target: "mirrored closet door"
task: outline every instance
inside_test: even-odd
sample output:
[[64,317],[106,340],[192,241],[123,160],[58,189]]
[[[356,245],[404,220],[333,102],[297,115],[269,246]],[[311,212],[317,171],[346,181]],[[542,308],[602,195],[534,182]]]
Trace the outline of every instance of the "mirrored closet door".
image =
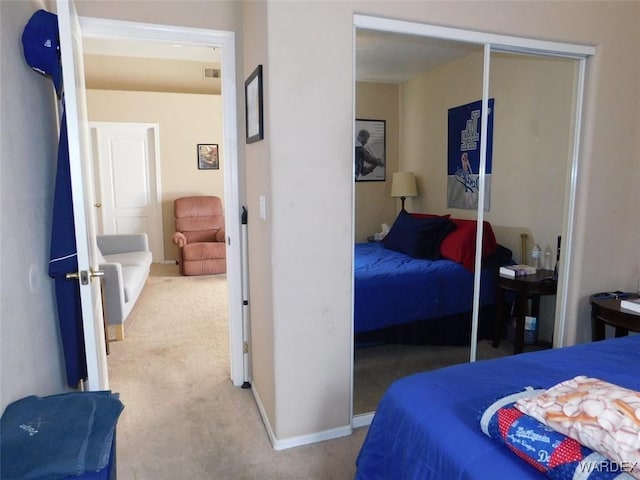
[[[374,411],[382,394],[395,379],[410,374],[469,361],[474,285],[472,271],[476,213],[474,200],[477,189],[470,163],[459,157],[452,166],[447,162],[449,110],[459,107],[461,111],[468,111],[482,96],[483,47],[479,45],[417,36],[357,30],[356,149],[362,119],[384,121],[386,128],[385,181],[358,176],[355,182],[355,280],[354,328],[355,336],[354,363],[354,415]],[[468,188],[460,190],[454,200],[467,208],[454,211],[447,206],[448,173],[451,169]],[[439,238],[459,227],[453,221],[463,226],[447,241],[448,255],[466,264],[463,268],[452,262],[429,262],[420,257],[436,260],[441,258]],[[432,252],[411,252],[417,245],[420,223],[432,228]],[[373,234],[382,230],[382,222],[394,230],[388,236],[396,235],[397,245],[388,238],[380,243]],[[398,178],[412,181],[403,205]],[[469,125],[468,132],[472,137],[479,124]],[[397,229],[403,223],[408,230]]]
[[[576,116],[583,69],[578,59],[500,51],[485,43],[386,32],[376,29],[356,28],[356,119],[354,131],[356,163],[370,153],[376,173],[368,178],[359,165],[355,166],[354,199],[355,250],[354,259],[354,369],[353,412],[355,416],[374,411],[384,391],[397,378],[454,364],[512,354],[521,329],[514,328],[515,293],[500,287],[499,266],[508,262],[535,264],[541,272],[556,265],[556,239],[567,231],[571,221],[574,186]],[[556,295],[540,295],[539,305],[531,296],[526,296],[526,317],[536,317],[534,334],[528,332],[523,350],[550,348],[556,321]],[[384,126],[382,135],[363,134],[364,127]],[[543,290],[558,280],[552,273]],[[377,141],[377,147],[366,153],[371,141]],[[496,308],[496,297],[501,299],[502,310]],[[390,229],[382,242],[380,234]],[[476,261],[475,251],[483,252]],[[476,226],[483,225],[479,235]]]
[[[571,189],[569,179],[572,163],[574,121],[576,106],[576,78],[578,62],[573,59],[495,51],[490,54],[488,97],[495,100],[495,109],[490,182],[491,208],[485,211],[484,218],[492,226],[499,243],[511,249],[514,261],[536,267],[537,275],[526,281],[498,278],[496,285],[490,285],[502,307],[494,310],[490,315],[497,320],[501,338],[498,349],[500,354],[512,354],[516,351],[529,351],[552,346],[558,285],[555,270],[558,238],[563,234],[566,209]],[[479,339],[476,359],[490,358],[498,353],[492,347],[493,341]],[[524,316],[520,322],[525,327],[520,332],[517,327],[519,314]]]

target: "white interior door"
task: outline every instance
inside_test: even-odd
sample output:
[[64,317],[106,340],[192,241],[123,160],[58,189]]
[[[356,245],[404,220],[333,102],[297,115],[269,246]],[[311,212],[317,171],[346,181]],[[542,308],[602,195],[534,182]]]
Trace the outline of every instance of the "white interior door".
[[88,377],[85,386],[87,390],[105,390],[109,388],[99,279],[92,274],[97,268],[97,248],[95,238],[95,216],[93,211],[92,170],[84,81],[84,67],[82,57],[82,43],[79,23],[73,0],[56,0],[57,7],[64,89],[64,99],[67,121],[69,144],[69,154],[78,266],[80,277],[80,290]]
[[98,233],[113,234],[146,233],[154,261],[164,261],[160,198],[158,132],[158,124],[123,123],[115,122],[90,122],[90,126],[97,186],[95,207],[98,219]]

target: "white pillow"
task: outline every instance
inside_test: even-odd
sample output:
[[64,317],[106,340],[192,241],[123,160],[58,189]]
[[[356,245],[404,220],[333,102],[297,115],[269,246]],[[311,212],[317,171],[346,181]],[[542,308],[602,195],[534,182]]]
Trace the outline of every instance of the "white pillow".
[[547,426],[576,440],[582,444],[618,463],[622,469],[635,478],[640,479],[640,392],[628,389],[594,378],[578,376],[554,386],[538,396],[518,400],[515,405],[518,410],[535,418]]

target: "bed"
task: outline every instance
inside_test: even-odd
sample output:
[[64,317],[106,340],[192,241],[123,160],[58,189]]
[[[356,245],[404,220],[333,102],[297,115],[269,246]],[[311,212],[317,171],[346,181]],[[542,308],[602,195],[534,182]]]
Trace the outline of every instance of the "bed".
[[595,377],[640,392],[640,378],[637,367],[640,363],[640,334],[570,347],[528,353],[515,356],[454,366],[403,378],[392,384],[380,402],[357,460],[357,479],[485,479],[490,478],[537,479],[546,477],[481,431],[479,424],[480,413],[494,401],[530,386],[545,389],[578,375]]
[[[354,279],[354,329],[358,343],[376,342],[463,345],[470,342],[471,313],[473,301],[476,221],[422,214],[406,214],[401,213],[384,241],[355,244]],[[493,325],[493,309],[495,298],[497,268],[511,260],[511,250],[498,244],[490,224],[484,221],[484,240],[480,298],[480,338],[490,338]],[[417,229],[427,224],[429,229],[425,238]],[[396,230],[400,222],[409,222],[411,226]],[[426,251],[416,251],[426,243]]]

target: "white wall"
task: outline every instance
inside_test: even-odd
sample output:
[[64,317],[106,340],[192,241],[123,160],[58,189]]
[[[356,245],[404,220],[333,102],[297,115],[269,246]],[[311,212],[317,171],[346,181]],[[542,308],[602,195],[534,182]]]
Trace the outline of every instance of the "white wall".
[[[350,426],[351,344],[351,298],[353,182],[353,127],[354,109],[352,63],[352,19],[350,6],[339,2],[287,2],[268,2],[267,15],[268,55],[266,95],[269,103],[268,131],[271,163],[271,204],[274,340],[274,391],[276,410],[274,428],[277,438],[281,440],[344,428]],[[247,164],[249,177],[253,173]]]
[[[356,82],[356,118],[380,120],[385,120],[386,134],[386,178],[384,182],[355,182],[355,242],[365,242],[367,237],[381,231],[381,222],[387,222],[390,227],[400,209],[400,199],[390,198],[393,173],[399,170],[399,151],[400,121],[399,86],[395,84],[386,84],[367,82]],[[413,199],[407,199],[408,207]]]
[[23,57],[21,38],[23,29],[31,15],[42,6],[39,2],[25,1],[2,1],[0,5],[0,55],[2,62],[0,81],[2,86],[0,114],[0,201],[2,205],[0,212],[0,360],[1,369],[0,398],[0,412],[13,401],[28,395],[48,395],[66,390],[66,379],[55,305],[53,280],[48,277],[48,268],[53,197],[58,139],[53,82],[30,69]]
[[[192,195],[215,195],[224,200],[224,169],[226,165],[222,139],[222,117],[221,96],[215,95],[151,92],[87,90],[88,117],[90,121],[155,123],[159,124],[163,235],[165,260],[177,260],[178,250],[171,240],[175,227],[173,203],[177,197]],[[218,143],[220,168],[216,170],[198,170],[197,165],[196,146],[200,143]]]
[[[278,214],[272,203],[272,174],[270,148],[273,129],[269,96],[264,96],[264,120],[265,136],[264,140],[245,146],[246,164],[247,205],[249,225],[248,231],[249,261],[252,379],[252,389],[257,398],[264,417],[268,419],[265,423],[271,435],[275,435],[273,430],[277,424],[275,380],[276,373],[275,356],[275,334],[278,320],[274,317],[273,282],[274,273],[272,259],[273,243],[282,239],[273,238],[272,227],[273,217]],[[244,28],[248,33],[244,43],[244,68],[238,68],[246,79],[258,65],[263,64],[263,89],[269,91],[272,83],[270,63],[268,57],[268,42],[266,26],[266,2],[249,2],[244,4]],[[266,203],[266,219],[259,218],[259,196],[264,196]],[[244,128],[239,131],[240,137],[245,134]]]

